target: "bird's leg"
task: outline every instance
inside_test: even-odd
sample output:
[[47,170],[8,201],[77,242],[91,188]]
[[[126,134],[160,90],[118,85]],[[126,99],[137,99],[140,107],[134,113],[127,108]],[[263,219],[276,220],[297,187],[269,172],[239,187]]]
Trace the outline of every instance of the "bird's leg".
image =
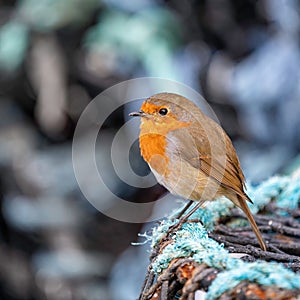
[[190,207],[194,202],[193,200],[190,200],[179,213],[176,217],[176,219],[181,219],[181,218],[183,215]]
[[181,218],[178,224],[181,223],[181,224],[187,221],[188,218],[196,211],[204,204],[204,201],[199,201],[188,213]]
[[[188,213],[181,218],[180,218],[178,223],[171,226],[167,232],[167,236],[176,229],[180,228],[187,220],[191,215],[203,205],[205,201],[199,201]],[[192,203],[189,202],[187,205],[188,207],[186,208],[185,206],[185,211],[190,207]],[[191,201],[193,202],[192,199]]]

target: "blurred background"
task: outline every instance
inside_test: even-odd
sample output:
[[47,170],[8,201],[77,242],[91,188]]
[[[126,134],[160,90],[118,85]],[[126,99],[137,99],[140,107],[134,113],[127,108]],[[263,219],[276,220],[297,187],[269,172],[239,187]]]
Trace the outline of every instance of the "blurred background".
[[[138,240],[137,233],[146,231],[148,225],[124,223],[109,218],[97,211],[82,195],[75,178],[72,165],[72,139],[77,120],[88,103],[103,90],[121,81],[142,76],[164,77],[184,83],[201,93],[212,107],[236,146],[247,180],[256,183],[276,173],[287,174],[300,165],[300,34],[300,0],[243,0],[170,1],[150,0],[119,1],[113,0],[18,0],[0,0],[0,300],[68,299],[105,300],[135,299],[139,292],[148,261],[148,246],[131,246]],[[124,185],[114,176],[109,176],[112,166],[103,162],[102,171],[107,174],[118,195],[135,202],[153,201],[165,192],[160,186],[151,187],[147,192]],[[109,117],[102,129],[108,143],[127,118],[122,106]],[[147,169],[140,158],[134,168],[141,174],[147,174]],[[99,159],[106,162],[109,149],[104,146]],[[87,174],[87,182],[92,190],[97,182]],[[137,144],[134,144],[133,155],[139,157]]]

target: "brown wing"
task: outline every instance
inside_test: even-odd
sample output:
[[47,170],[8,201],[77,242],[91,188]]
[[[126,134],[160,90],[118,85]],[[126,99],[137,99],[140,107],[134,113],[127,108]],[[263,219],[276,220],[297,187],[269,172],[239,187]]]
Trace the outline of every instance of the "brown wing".
[[234,192],[243,198],[248,200],[248,201],[252,202],[250,198],[245,194],[244,189],[245,185],[244,183],[245,179],[242,171],[240,165],[236,152],[233,146],[231,141],[225,132],[220,126],[215,123],[214,129],[214,133],[210,132],[210,134],[215,137],[210,139],[211,149],[206,153],[201,152],[205,151],[201,145],[198,149],[199,153],[200,165],[200,169],[208,176],[214,179],[222,186]]
[[248,201],[252,202],[250,198],[245,194],[244,189],[244,183],[243,179],[244,177],[241,170],[237,168],[233,162],[227,157],[225,163],[220,163],[217,156],[213,158],[210,156],[200,156],[200,169],[208,176],[212,178],[218,182],[222,186],[234,192],[243,198],[247,199]]
[[[201,118],[201,125],[193,126],[193,125],[185,130],[175,131],[172,134],[180,144],[177,143],[177,151],[179,148],[180,156],[195,168],[201,169],[206,175],[212,178],[225,188],[252,202],[244,191],[244,176],[235,150],[230,139],[225,132],[219,125],[209,118],[202,115]],[[186,145],[192,145],[188,151],[186,151]],[[193,139],[193,143],[186,138]]]

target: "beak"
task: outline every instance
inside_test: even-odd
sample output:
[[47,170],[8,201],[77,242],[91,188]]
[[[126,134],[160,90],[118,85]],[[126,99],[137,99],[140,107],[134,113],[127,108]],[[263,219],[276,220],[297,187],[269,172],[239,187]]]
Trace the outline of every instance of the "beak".
[[145,117],[148,115],[146,113],[141,110],[138,112],[133,112],[128,115],[130,116],[134,116],[135,117],[136,116],[141,117]]

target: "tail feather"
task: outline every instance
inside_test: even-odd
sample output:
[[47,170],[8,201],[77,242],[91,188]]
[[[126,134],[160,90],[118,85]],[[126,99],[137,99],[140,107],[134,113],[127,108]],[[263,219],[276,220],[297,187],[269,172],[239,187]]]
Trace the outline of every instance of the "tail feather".
[[249,208],[246,202],[242,197],[238,196],[238,201],[239,205],[238,205],[243,211],[245,213],[256,236],[260,245],[261,249],[265,251],[267,250],[266,245],[263,239],[260,231],[257,225]]

